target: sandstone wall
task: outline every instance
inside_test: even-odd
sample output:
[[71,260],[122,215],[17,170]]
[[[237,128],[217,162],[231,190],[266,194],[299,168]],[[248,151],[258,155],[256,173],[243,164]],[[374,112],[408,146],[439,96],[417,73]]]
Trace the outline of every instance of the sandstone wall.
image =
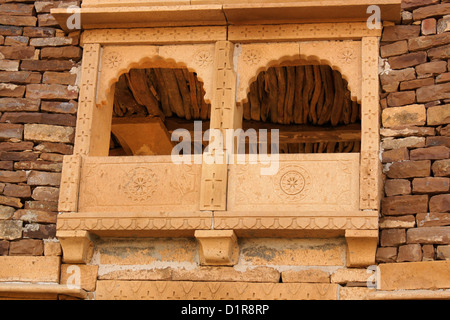
[[385,197],[382,201],[382,216],[380,220],[380,246],[377,252],[377,259],[379,263],[441,260],[450,258],[450,201],[449,186],[450,108],[450,6],[447,1],[429,0],[403,0],[402,25],[388,26],[383,29],[380,53],[384,63],[380,77],[382,89],[382,126],[381,131],[384,171],[386,177],[385,188]]
[[77,84],[78,70],[83,50],[79,46],[79,32],[66,34],[62,31],[49,13],[51,8],[79,5],[80,1],[56,1],[0,0],[0,198],[0,256],[29,256],[60,255],[59,243],[52,241],[55,237],[56,229],[57,206],[63,155],[72,154],[76,118],[78,91]]

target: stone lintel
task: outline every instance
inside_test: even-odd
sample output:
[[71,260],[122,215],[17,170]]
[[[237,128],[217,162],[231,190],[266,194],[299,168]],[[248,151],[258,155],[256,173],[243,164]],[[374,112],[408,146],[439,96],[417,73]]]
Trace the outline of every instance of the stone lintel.
[[216,266],[231,266],[236,264],[239,256],[239,248],[237,242],[237,238],[233,230],[197,230],[195,233],[195,238],[200,242],[200,261],[201,265]]
[[[272,1],[255,4],[224,1],[211,1],[181,5],[177,4],[162,5],[151,1],[138,3],[126,2],[119,7],[115,1],[103,1],[90,5],[83,4],[82,8],[75,11],[81,15],[82,29],[133,27],[188,26],[209,25],[248,24],[310,23],[344,21],[351,22],[360,21],[367,21],[373,12],[367,12],[368,6],[377,5],[380,9],[381,20],[400,22],[401,16],[401,0],[371,1],[367,0],[355,2],[344,0],[329,0],[325,1],[277,2]],[[68,31],[67,22],[73,20],[74,9],[59,8],[50,10],[52,14],[64,30]]]
[[366,267],[375,264],[375,258],[378,241],[378,230],[345,230],[345,236],[347,244],[347,267]]
[[57,231],[56,235],[60,242],[62,247],[63,253],[63,262],[68,263],[88,263],[92,257],[93,253],[93,244],[90,238],[89,232],[82,230],[75,230],[73,231]]

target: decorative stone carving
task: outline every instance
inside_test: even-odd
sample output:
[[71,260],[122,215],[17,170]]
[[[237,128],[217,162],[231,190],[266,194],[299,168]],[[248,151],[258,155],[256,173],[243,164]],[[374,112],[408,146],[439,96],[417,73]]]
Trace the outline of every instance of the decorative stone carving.
[[81,157],[76,155],[74,156],[65,156],[63,162],[63,169],[61,177],[60,196],[59,195],[58,210],[61,212],[70,212],[77,211],[78,207],[79,189],[80,178],[81,164]]
[[63,252],[63,262],[68,263],[87,263],[91,260],[93,253],[93,244],[91,240],[88,232],[83,230],[77,230],[71,231],[67,230],[57,231],[57,236],[61,244]]
[[378,241],[378,230],[346,230],[345,236],[347,243],[347,267],[366,267],[375,264],[375,255],[377,247]]

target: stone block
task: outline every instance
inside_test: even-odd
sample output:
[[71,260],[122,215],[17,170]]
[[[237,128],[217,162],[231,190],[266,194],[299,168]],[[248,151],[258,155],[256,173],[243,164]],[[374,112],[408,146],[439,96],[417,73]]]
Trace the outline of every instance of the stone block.
[[433,245],[423,245],[422,248],[422,260],[425,261],[431,261],[435,260],[435,250]]
[[388,163],[409,160],[409,152],[408,148],[404,147],[402,148],[389,150],[382,153],[382,163]]
[[381,246],[385,247],[389,247],[401,245],[406,243],[406,233],[405,229],[386,229],[381,231],[381,235],[380,242]]
[[50,223],[55,224],[57,219],[57,213],[55,212],[41,210],[35,209],[20,209],[15,212],[13,217],[17,220],[21,220],[28,223]]
[[437,258],[437,259],[442,260],[450,260],[450,245],[445,245],[447,246],[437,246],[436,252]]
[[296,283],[294,282],[303,283],[330,283],[330,275],[329,273],[319,269],[309,269],[307,270],[298,270],[300,271],[291,270],[283,271],[281,274],[281,278],[283,283]]
[[439,160],[434,162],[432,166],[432,170],[435,177],[441,177],[450,176],[450,160],[448,159],[444,159],[446,160]]
[[447,276],[450,274],[450,261],[429,261],[425,262],[407,262],[403,263],[381,264],[379,266],[381,275],[380,276],[379,290],[413,290],[428,289],[433,290],[450,288],[450,277]]
[[95,265],[85,265],[65,264],[61,264],[61,272],[60,283],[65,284],[71,286],[79,286],[83,289],[87,291],[94,292],[96,289],[97,276],[99,267]]
[[409,244],[407,245],[403,245],[399,247],[398,251],[397,262],[413,262],[422,261],[422,249],[420,244]]
[[382,40],[380,41],[387,42],[391,42],[403,40],[407,40],[411,38],[418,37],[420,33],[420,26],[412,25],[394,25],[396,26],[391,26],[385,27],[383,31]]
[[48,241],[44,240],[44,255],[47,256],[60,256],[62,255],[62,251],[60,243],[58,241],[54,241],[52,240]]
[[437,30],[437,20],[434,18],[430,18],[423,20],[421,26],[421,34],[424,35],[431,35],[436,34]]
[[430,198],[429,208],[430,212],[436,212],[441,213],[446,212],[450,212],[450,194],[444,194],[440,195],[436,195]]
[[407,243],[409,244],[413,243],[428,244],[446,244],[444,245],[450,244],[450,226],[446,226],[442,227],[430,227],[412,228],[407,231]]
[[22,238],[22,225],[23,225],[22,221],[14,220],[0,220],[0,240],[14,240]]
[[382,142],[382,146],[384,150],[388,150],[402,148],[404,147],[409,148],[417,148],[424,147],[425,145],[425,138],[423,137],[419,137],[411,136],[409,137],[397,139],[384,139]]
[[13,241],[10,244],[9,255],[12,256],[42,256],[44,252],[44,247],[43,242],[42,240],[32,239],[21,239],[23,240]]
[[398,196],[383,198],[381,203],[382,209],[382,213],[386,215],[404,215],[411,214],[428,212],[428,195],[406,195],[404,196]]
[[417,226],[420,227],[424,227],[443,226],[450,225],[450,213],[445,213],[429,212],[427,213],[420,213],[416,215],[417,222]]
[[[416,95],[414,91],[402,91],[400,92],[394,92],[389,94],[387,98],[387,102],[389,107],[397,107],[409,105],[416,103]],[[402,117],[402,113],[412,112],[414,113],[418,112],[422,113],[422,110],[415,110],[419,107],[411,108],[401,111],[397,109],[392,112],[392,113],[396,112],[396,115],[401,123],[401,120],[405,121],[405,116]],[[386,127],[395,126],[399,126],[403,124],[391,125],[396,122],[395,119],[387,123]],[[412,123],[405,123],[408,124],[415,125],[414,116],[412,120],[411,118]],[[391,108],[386,108],[383,112],[390,109]],[[388,113],[393,117],[395,116],[390,114],[391,112]],[[388,120],[385,117],[384,120]],[[416,121],[420,121],[417,118]]]
[[24,139],[27,140],[41,142],[56,142],[71,143],[74,138],[74,133],[75,131],[73,127],[67,127],[51,125],[41,124],[24,124]]
[[60,268],[60,257],[45,257],[9,256],[7,257],[0,257],[0,282],[10,282],[14,281],[21,282],[31,282],[35,283],[40,282],[52,282],[57,283],[59,282]]
[[0,140],[17,139],[22,139],[23,135],[24,128],[23,125],[16,124],[0,123]]
[[[410,105],[408,106],[387,108],[383,110],[382,115],[382,120],[383,126],[388,128],[392,127],[409,126],[421,126],[425,125],[426,121],[426,111],[424,105]],[[415,101],[415,94],[413,93],[411,101]],[[412,92],[410,91],[406,91],[407,93]],[[389,96],[388,98],[388,104],[389,102]]]
[[377,250],[376,257],[376,261],[381,263],[385,263],[396,262],[397,256],[397,247],[379,247]]
[[403,216],[385,216],[380,218],[379,225],[380,229],[401,229],[414,228],[416,225],[416,220],[414,216],[415,215],[405,215]]
[[392,164],[387,172],[387,176],[392,179],[400,179],[420,177],[425,177],[430,176],[431,168],[431,160],[422,160],[420,161],[412,161],[396,162]]
[[390,67],[395,70],[407,68],[416,66],[427,62],[427,53],[425,52],[414,52],[412,53],[408,53],[403,55],[391,57],[388,60]]
[[412,161],[425,160],[435,160],[448,159],[450,154],[450,149],[444,146],[434,146],[436,147],[421,148],[415,149],[410,151],[410,158]]
[[380,47],[380,51],[382,59],[383,58],[387,58],[393,56],[401,55],[407,53],[408,51],[408,45],[406,40],[401,40],[403,41],[398,41],[391,44],[384,45]]
[[427,111],[427,124],[431,126],[432,125],[441,125],[450,123],[450,105],[439,105],[441,106],[436,106],[428,108]]
[[386,196],[391,197],[389,196],[404,195],[411,194],[411,184],[409,180],[403,179],[387,179],[385,183],[385,192]]
[[59,100],[70,100],[78,98],[78,90],[74,90],[74,89],[67,86],[56,84],[28,84],[26,90],[26,98],[36,99]]
[[[416,92],[417,103],[424,103],[439,100],[444,100],[450,98],[450,83],[444,83],[442,84],[438,84],[419,88]],[[446,118],[441,118],[441,121],[448,121]],[[431,125],[429,121],[428,125]],[[447,123],[449,122],[442,122]]]
[[419,194],[420,193],[424,194],[425,193],[442,193],[450,191],[450,178],[430,177],[425,178],[415,178],[412,183],[413,189],[413,193]]
[[253,282],[276,283],[280,283],[280,272],[275,269],[268,267],[258,267],[240,271],[236,270],[232,267],[202,267],[190,270],[176,268],[171,270],[172,275],[171,277],[173,281],[211,281],[242,282]]

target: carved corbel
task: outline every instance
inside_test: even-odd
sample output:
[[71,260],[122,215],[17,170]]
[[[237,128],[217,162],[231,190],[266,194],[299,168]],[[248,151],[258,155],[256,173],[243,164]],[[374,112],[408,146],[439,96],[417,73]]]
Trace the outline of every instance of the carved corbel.
[[63,263],[87,263],[91,260],[93,253],[93,248],[94,246],[92,241],[89,232],[82,230],[77,230],[73,231],[58,231],[56,235],[60,242],[62,247],[63,255]]
[[201,265],[214,266],[232,266],[237,263],[239,254],[239,247],[237,242],[237,238],[233,230],[197,230],[195,233],[195,238],[200,242],[200,261]]
[[347,267],[366,267],[375,264],[375,258],[378,241],[378,230],[345,230],[345,236],[347,244]]

